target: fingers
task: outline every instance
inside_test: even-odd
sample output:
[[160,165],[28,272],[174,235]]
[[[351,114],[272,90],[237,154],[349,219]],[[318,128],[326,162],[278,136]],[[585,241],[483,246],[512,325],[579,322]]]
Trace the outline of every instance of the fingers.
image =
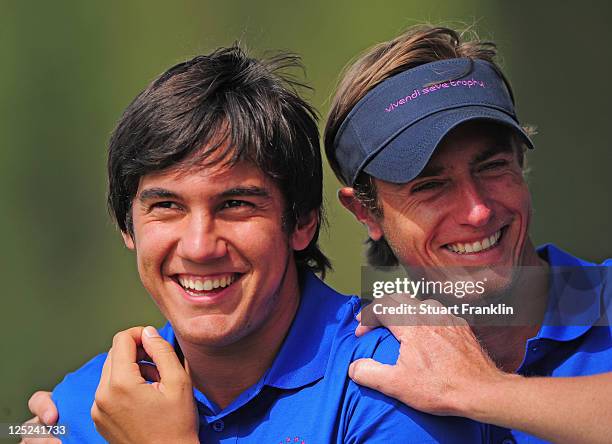
[[189,378],[172,346],[160,336],[154,327],[148,326],[143,330],[142,339],[143,347],[152,360],[156,365],[159,376],[164,383],[168,384],[189,382]]
[[360,337],[373,330],[374,330],[374,327],[366,326],[365,326],[360,323],[356,328],[355,331],[355,335],[358,337]]
[[349,369],[349,377],[357,384],[371,388],[391,396],[394,396],[390,392],[394,384],[390,383],[393,377],[394,370],[394,366],[380,363],[372,359],[359,359],[350,364]]
[[22,444],[61,444],[61,440],[57,438],[45,437],[46,438],[38,437],[27,437],[29,438],[25,438],[19,443]]
[[[113,339],[113,346],[109,352],[103,367],[98,391],[106,389],[114,385],[128,386],[132,384],[143,384],[147,381],[160,382],[163,378],[168,385],[174,383],[182,386],[190,383],[190,379],[181,364],[172,346],[160,336],[153,327],[134,327],[116,334]],[[153,365],[141,361],[153,362]]]
[[[365,307],[355,318],[360,322],[355,331],[355,335],[359,337],[379,327],[385,327],[391,330],[396,326],[407,325],[414,325],[415,321],[414,316],[409,317],[405,314],[393,314],[397,312],[389,309],[383,314],[380,309],[381,306],[385,308],[393,308],[400,307],[402,304],[415,306],[419,302],[407,295],[401,295],[388,295],[381,299],[377,299],[375,303],[372,303]],[[398,335],[402,329],[396,329],[398,334],[393,334],[399,339]],[[378,311],[375,309],[378,305]]]
[[112,352],[112,347],[108,353],[102,369],[99,386],[106,386],[110,385],[111,379],[111,374]]
[[355,330],[355,335],[358,337],[362,336],[378,327],[383,326],[379,321],[378,316],[373,312],[372,308],[373,304],[370,304],[364,307],[363,307],[361,311],[356,315],[356,319],[359,323]]
[[139,367],[137,363],[138,359],[138,348],[142,343],[141,338],[143,327],[134,327],[116,334],[113,339],[113,345],[111,353],[112,357],[110,361],[111,381],[116,379],[123,382],[146,383],[141,375]]
[[112,354],[112,347],[108,353],[102,369],[100,380],[97,389],[96,389],[94,401],[91,410],[91,414],[94,421],[101,415],[102,411],[105,407],[105,403],[104,401],[111,386],[111,376]]
[[[43,437],[33,436],[23,437],[19,444],[61,444],[60,440],[56,438],[48,436]],[[26,421],[24,424],[34,424],[55,425],[57,418],[56,414],[56,418],[53,424],[44,423],[36,416]],[[29,404],[33,397],[39,393],[42,394],[37,397],[48,398],[53,405],[53,409],[57,410],[50,397],[50,392],[40,391],[42,392],[36,392],[30,399]]]
[[30,411],[42,424],[49,425],[55,425],[58,418],[58,411],[51,397],[51,393],[46,391],[36,391],[30,398],[28,402],[28,407]]

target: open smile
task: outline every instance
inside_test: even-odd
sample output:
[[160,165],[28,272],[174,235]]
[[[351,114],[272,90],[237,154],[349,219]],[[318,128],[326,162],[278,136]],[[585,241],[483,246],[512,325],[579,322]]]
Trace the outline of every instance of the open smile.
[[495,248],[500,242],[508,228],[508,224],[491,235],[475,241],[474,242],[445,244],[444,247],[454,253],[462,255],[480,253]]
[[186,275],[185,274],[177,275],[174,278],[175,282],[183,289],[186,294],[195,299],[215,296],[225,291],[242,277],[242,273],[225,273],[208,276]]

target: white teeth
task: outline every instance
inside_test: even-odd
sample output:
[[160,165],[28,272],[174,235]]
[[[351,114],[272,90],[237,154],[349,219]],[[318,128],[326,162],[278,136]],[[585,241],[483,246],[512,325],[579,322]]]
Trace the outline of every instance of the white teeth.
[[450,244],[446,245],[447,248],[452,251],[459,254],[474,253],[486,250],[496,245],[498,241],[501,236],[501,230],[499,230],[489,237],[469,244],[464,244],[460,243]]
[[482,240],[482,249],[486,249],[490,247],[491,244],[489,238]]
[[220,278],[212,279],[190,279],[183,277],[179,277],[178,280],[181,286],[186,289],[189,290],[189,289],[199,291],[210,291],[216,288],[224,288],[228,286],[233,283],[234,279],[233,275],[227,275]]

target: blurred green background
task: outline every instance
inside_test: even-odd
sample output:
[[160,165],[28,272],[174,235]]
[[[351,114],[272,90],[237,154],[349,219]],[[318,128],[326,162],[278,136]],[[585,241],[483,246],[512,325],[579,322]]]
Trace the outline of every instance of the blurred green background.
[[[307,97],[325,117],[338,73],[358,53],[377,42],[390,39],[406,27],[420,22],[474,24],[480,35],[497,41],[506,72],[513,83],[521,119],[538,125],[537,148],[529,157],[535,216],[532,233],[537,243],[553,242],[586,259],[599,260],[612,255],[612,213],[610,203],[612,152],[608,131],[612,123],[610,76],[612,69],[612,7],[608,2],[446,1],[252,1],[56,1],[0,0],[0,184],[5,202],[0,219],[4,253],[0,257],[2,282],[2,361],[0,379],[0,423],[26,418],[26,401],[33,389],[53,387],[65,373],[79,366],[92,355],[109,347],[113,332],[138,324],[162,324],[161,316],[140,285],[131,253],[124,249],[118,233],[110,222],[105,209],[105,144],[122,110],[149,81],[174,63],[240,39],[257,56],[270,49],[289,49],[302,55],[314,92]],[[335,201],[337,182],[327,168],[326,197],[330,226],[321,239],[336,268],[328,281],[344,292],[358,291],[364,232]]]

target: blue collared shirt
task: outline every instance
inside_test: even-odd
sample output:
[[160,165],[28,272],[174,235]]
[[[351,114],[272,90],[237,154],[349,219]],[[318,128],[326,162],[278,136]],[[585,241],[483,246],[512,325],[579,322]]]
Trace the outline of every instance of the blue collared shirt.
[[[360,307],[359,298],[343,296],[327,286],[311,273],[306,273],[302,281],[300,304],[291,327],[271,367],[256,384],[245,391],[226,408],[221,409],[194,388],[200,420],[199,438],[204,443],[288,443],[309,444],[342,443],[476,443],[483,442],[484,426],[462,418],[432,416],[412,409],[378,392],[356,385],[347,377],[349,364],[357,358],[373,358],[380,362],[392,364],[398,359],[399,344],[387,330],[379,329],[359,339],[353,334],[356,326],[355,316]],[[53,396],[60,413],[59,423],[67,425],[70,433],[63,442],[105,442],[95,430],[90,414],[90,410],[105,358],[104,354],[96,357],[77,371],[69,375],[54,389]],[[176,347],[175,337],[171,327],[168,323],[159,333]]]
[[[549,297],[544,321],[537,335],[527,341],[523,361],[516,373],[526,376],[551,376],[555,377],[584,376],[612,371],[612,330],[610,323],[612,316],[612,260],[608,259],[601,266],[579,259],[550,244],[538,248],[539,255],[553,268],[549,281]],[[526,443],[533,444],[547,442],[523,432],[489,425],[488,438],[490,443],[501,444]]]

